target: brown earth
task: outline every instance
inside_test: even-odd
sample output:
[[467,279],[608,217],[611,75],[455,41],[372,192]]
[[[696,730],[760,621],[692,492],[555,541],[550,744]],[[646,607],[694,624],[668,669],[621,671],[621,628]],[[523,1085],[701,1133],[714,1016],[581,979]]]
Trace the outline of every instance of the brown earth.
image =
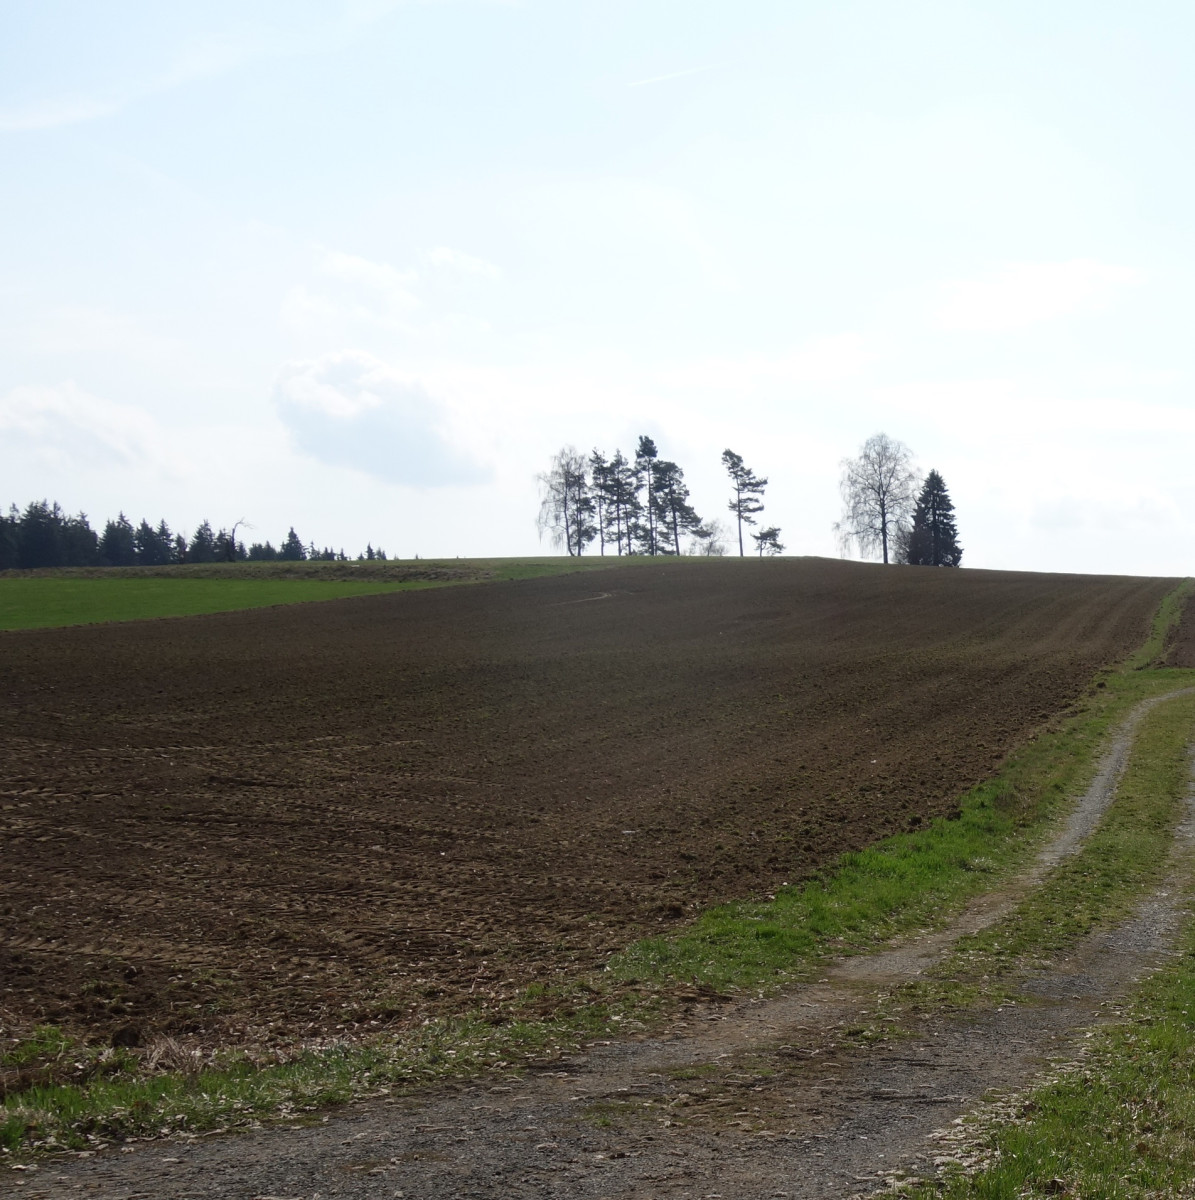
[[0,1017],[12,1032],[46,1020],[94,1037],[133,1041],[166,1032],[205,1042],[274,1041],[379,1027],[592,966],[638,934],[669,928],[697,907],[803,877],[842,851],[952,810],[960,793],[1083,691],[1096,670],[1139,644],[1169,581],[876,567],[819,560],[641,563],[604,572],[200,617],[0,635],[3,785],[0,801]]

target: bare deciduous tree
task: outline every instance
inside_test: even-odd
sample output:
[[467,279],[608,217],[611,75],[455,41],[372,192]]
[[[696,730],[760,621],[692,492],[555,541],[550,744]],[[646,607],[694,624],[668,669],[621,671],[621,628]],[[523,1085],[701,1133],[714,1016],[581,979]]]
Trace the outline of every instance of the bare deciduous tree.
[[537,476],[541,491],[541,505],[537,520],[538,533],[550,532],[555,545],[563,545],[570,556],[579,556],[598,533],[594,520],[594,505],[586,472],[586,459],[571,446],[566,446],[554,455],[549,470]]
[[911,451],[901,442],[879,432],[864,443],[857,458],[843,460],[840,486],[844,507],[843,518],[833,526],[844,554],[854,541],[861,555],[868,556],[880,550],[884,564],[889,562],[890,547],[894,546],[899,531],[908,526],[915,504],[917,478],[913,468]]
[[724,523],[716,519],[699,525],[691,531],[691,539],[687,554],[698,556],[721,557],[726,555],[728,533]]

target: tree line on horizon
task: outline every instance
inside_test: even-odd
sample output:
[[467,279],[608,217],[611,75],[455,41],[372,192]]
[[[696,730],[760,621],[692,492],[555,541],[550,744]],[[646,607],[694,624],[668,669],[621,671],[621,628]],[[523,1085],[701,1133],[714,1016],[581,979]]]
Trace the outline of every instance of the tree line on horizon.
[[[0,512],[0,570],[69,567],[115,567],[246,561],[349,561],[345,552],[303,543],[293,528],[277,548],[268,541],[251,543],[248,547],[237,536],[240,520],[229,529],[214,530],[205,519],[190,537],[172,531],[164,519],[155,527],[144,519],[135,527],[122,511],[117,518],[107,520],[101,532],[93,529],[85,512],[69,515],[56,502],[32,501],[22,512],[13,504],[6,515]],[[368,560],[387,560],[384,550],[370,546],[361,557]]]
[[[633,458],[617,449],[611,459],[595,448],[588,458],[569,445],[555,453],[548,469],[537,477],[541,492],[537,526],[541,537],[546,531],[571,556],[579,556],[596,541],[601,556],[609,545],[617,555],[680,555],[682,534],[690,554],[724,556],[727,532],[719,521],[703,521],[692,506],[682,467],[661,457],[653,439],[641,435]],[[768,481],[745,466],[742,457],[727,448],[721,457],[730,477],[732,494],[727,508],[735,519],[740,556],[744,554],[743,525],[757,525],[756,516],[764,507],[762,499]],[[783,553],[778,527],[768,527],[750,535],[760,555]]]
[[[641,436],[633,459],[618,450],[611,459],[596,448],[587,458],[569,444],[554,454],[548,469],[536,477],[541,491],[537,527],[541,536],[546,532],[571,556],[579,556],[595,541],[602,556],[610,545],[616,554],[681,555],[681,534],[689,537],[688,554],[725,555],[727,532],[718,521],[704,522],[692,506],[683,471],[676,463],[661,459],[654,440]],[[864,557],[878,553],[885,564],[959,567],[962,556],[952,502],[941,474],[932,468],[920,484],[907,446],[881,432],[866,440],[856,458],[843,460],[840,487],[844,515],[833,527],[844,555],[853,542]],[[743,526],[756,525],[768,479],[757,475],[729,448],[720,457],[732,484],[728,509],[734,519],[740,557],[745,555]],[[784,553],[777,526],[750,533],[760,556]]]

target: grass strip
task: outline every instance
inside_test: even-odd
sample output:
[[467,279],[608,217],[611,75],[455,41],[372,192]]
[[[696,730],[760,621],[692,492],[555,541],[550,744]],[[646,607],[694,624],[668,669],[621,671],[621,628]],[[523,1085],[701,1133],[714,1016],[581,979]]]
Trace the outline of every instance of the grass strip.
[[1186,578],[1164,597],[1152,622],[1149,636],[1141,647],[1127,658],[1123,666],[1123,670],[1136,671],[1147,667],[1162,665],[1173,636],[1177,630],[1184,610],[1195,588],[1195,578]]
[[[0,579],[0,630],[17,630],[207,614],[289,604],[492,581],[514,581],[614,566],[617,559],[552,557],[525,559],[422,560],[350,563],[326,562],[189,564],[152,568],[63,569],[31,573],[6,571]],[[652,561],[647,559],[622,559],[624,563]]]
[[157,576],[77,579],[55,577],[11,578],[0,581],[0,630],[17,630],[207,614],[314,601],[320,601],[439,586],[427,581],[396,582],[301,579],[199,578]]
[[1053,1079],[1014,1104],[998,1106],[981,1125],[973,1148],[986,1163],[977,1170],[957,1171],[937,1185],[922,1186],[903,1194],[923,1198],[1014,1200],[1024,1197],[1071,1196],[1097,1200],[1138,1200],[1195,1195],[1195,927],[1187,928],[1178,958],[1145,981],[1123,1019],[1096,1032],[1079,1061],[1060,1067]]
[[1063,807],[1093,776],[1097,751],[1107,731],[1142,697],[1195,682],[1195,671],[1142,670],[1108,674],[1079,711],[1011,756],[995,779],[974,789],[960,802],[960,815],[841,858],[834,866],[803,885],[782,889],[768,901],[720,905],[674,938],[648,938],[615,957],[601,977],[550,990],[536,986],[510,1005],[501,1026],[468,1014],[435,1019],[411,1031],[306,1051],[286,1061],[263,1064],[242,1053],[219,1054],[210,1062],[169,1070],[131,1053],[55,1042],[54,1030],[38,1035],[60,1055],[77,1054],[87,1079],[80,1083],[28,1087],[8,1097],[0,1109],[0,1147],[6,1155],[101,1144],[112,1139],[227,1128],[267,1117],[291,1118],[342,1102],[518,1066],[583,1045],[588,1040],[648,1026],[675,1011],[673,999],[678,983],[694,981],[716,991],[769,990],[810,973],[829,957],[874,946],[896,933],[942,923],[967,900],[1027,860]]

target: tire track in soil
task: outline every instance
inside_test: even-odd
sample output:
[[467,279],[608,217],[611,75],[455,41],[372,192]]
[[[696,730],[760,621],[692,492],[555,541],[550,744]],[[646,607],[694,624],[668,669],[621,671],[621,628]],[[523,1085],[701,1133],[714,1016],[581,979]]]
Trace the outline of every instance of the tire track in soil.
[[791,1197],[803,1200],[870,1195],[896,1170],[932,1175],[935,1159],[950,1155],[934,1135],[992,1090],[1022,1087],[1167,954],[1183,917],[1179,852],[1195,845],[1195,760],[1170,876],[1125,925],[1091,937],[1053,970],[1022,979],[1023,1004],[927,1019],[908,1037],[870,1050],[840,1040],[888,986],[921,972],[944,955],[957,938],[995,921],[1088,837],[1115,794],[1138,722],[1150,707],[1194,688],[1140,703],[1112,738],[1090,787],[1062,829],[1017,882],[977,899],[950,928],[873,955],[842,961],[819,983],[770,1000],[719,1006],[699,1002],[662,1038],[606,1043],[503,1082],[488,1080],[427,1095],[364,1104],[309,1128],[263,1130],[234,1138],[126,1146],[127,1154],[48,1162],[20,1179],[9,1173],[12,1194],[42,1200],[76,1193],[109,1200],[138,1196],[260,1200],[264,1197],[450,1200],[467,1197]]

